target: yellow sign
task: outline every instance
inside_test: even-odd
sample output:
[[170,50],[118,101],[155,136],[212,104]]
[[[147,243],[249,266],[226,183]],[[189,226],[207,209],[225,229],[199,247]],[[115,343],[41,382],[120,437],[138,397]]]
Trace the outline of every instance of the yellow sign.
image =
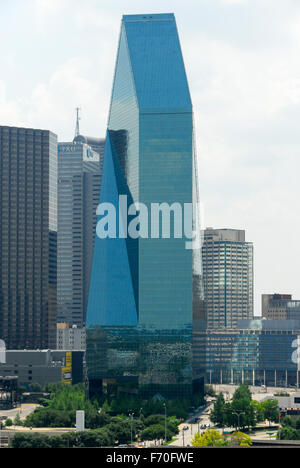
[[72,352],[66,352],[66,363],[65,367],[62,368],[62,382],[66,384],[72,384]]

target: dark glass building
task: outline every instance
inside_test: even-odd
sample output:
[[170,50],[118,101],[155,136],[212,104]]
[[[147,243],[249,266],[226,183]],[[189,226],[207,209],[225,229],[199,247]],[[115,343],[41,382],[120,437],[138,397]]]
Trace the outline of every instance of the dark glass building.
[[57,302],[57,197],[57,137],[49,131],[1,126],[0,131],[0,292],[0,338],[6,342],[7,349],[41,349],[55,347]]
[[[186,238],[176,238],[172,225],[169,238],[141,235],[137,238],[100,238],[96,236],[87,317],[87,364],[90,388],[138,392],[149,397],[159,392],[165,396],[187,396],[191,394],[193,379],[200,379],[200,370],[193,371],[192,361],[193,315],[198,321],[204,319],[200,251],[186,249]],[[117,210],[117,230],[124,220],[119,218],[119,195],[127,195],[126,209],[133,203],[142,203],[150,210],[153,203],[178,203],[183,206],[197,201],[196,172],[196,162],[193,138],[193,110],[174,15],[168,14],[123,16],[110,109],[100,199],[100,203],[111,203]],[[149,232],[154,227],[148,224]]]

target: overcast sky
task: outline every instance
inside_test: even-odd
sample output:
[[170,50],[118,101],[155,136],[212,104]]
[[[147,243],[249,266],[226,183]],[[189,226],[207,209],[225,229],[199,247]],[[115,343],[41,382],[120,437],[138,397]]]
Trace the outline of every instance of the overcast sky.
[[255,252],[255,313],[260,315],[260,294],[273,292],[290,293],[300,300],[300,221],[299,217],[300,165],[300,0],[25,0],[0,0],[0,124],[50,129],[58,135],[60,141],[73,140],[75,128],[75,106],[82,106],[81,133],[96,136],[104,136],[105,132],[120,25],[121,14],[175,12],[194,106],[200,178],[200,191],[204,210],[202,226],[245,229],[247,240],[253,241]]

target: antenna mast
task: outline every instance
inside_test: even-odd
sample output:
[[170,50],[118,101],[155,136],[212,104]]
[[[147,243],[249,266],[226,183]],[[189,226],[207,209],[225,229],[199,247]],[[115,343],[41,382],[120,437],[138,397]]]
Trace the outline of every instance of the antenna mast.
[[76,110],[76,125],[75,134],[75,138],[80,135],[80,128],[79,123],[81,119],[80,114],[81,108],[77,107]]

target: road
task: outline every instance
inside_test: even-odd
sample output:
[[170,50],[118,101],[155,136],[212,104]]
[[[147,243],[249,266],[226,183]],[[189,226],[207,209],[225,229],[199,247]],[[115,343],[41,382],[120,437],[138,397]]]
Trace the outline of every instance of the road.
[[[191,446],[191,442],[197,432],[200,430],[201,433],[205,431],[200,429],[200,426],[205,424],[207,426],[211,424],[209,417],[210,412],[212,408],[212,405],[209,405],[200,412],[194,415],[184,423],[179,426],[179,434],[176,438],[176,440],[169,445],[173,446]],[[195,418],[201,420],[197,423],[191,424],[189,421],[195,419]],[[183,427],[188,427],[188,429],[184,430]]]
[[40,406],[36,404],[22,404],[20,407],[14,408],[10,410],[0,410],[0,418],[3,417],[9,418],[13,420],[16,416],[18,414],[19,414],[21,419],[23,420],[36,409],[36,408]]
[[[211,404],[198,414],[194,415],[184,423],[179,426],[179,435],[177,436],[175,441],[170,444],[172,446],[183,446],[187,447],[192,445],[191,443],[194,437],[197,432],[203,433],[205,430],[201,430],[199,426],[204,425],[214,427],[210,420],[210,413],[213,407],[213,404]],[[272,439],[276,438],[277,432],[276,430],[268,430],[268,423],[266,422],[258,425],[264,428],[264,430],[251,435],[251,438],[260,440],[267,439]],[[256,393],[252,395],[254,400],[260,401],[268,395],[267,393]],[[224,391],[225,401],[230,401],[233,393],[233,391],[229,392],[227,388],[224,388],[220,391]],[[233,428],[214,428],[221,433],[226,432],[231,432],[235,429]],[[189,422],[194,419],[198,418],[200,419],[199,423],[193,424]],[[184,427],[187,427],[187,430],[183,430]]]

